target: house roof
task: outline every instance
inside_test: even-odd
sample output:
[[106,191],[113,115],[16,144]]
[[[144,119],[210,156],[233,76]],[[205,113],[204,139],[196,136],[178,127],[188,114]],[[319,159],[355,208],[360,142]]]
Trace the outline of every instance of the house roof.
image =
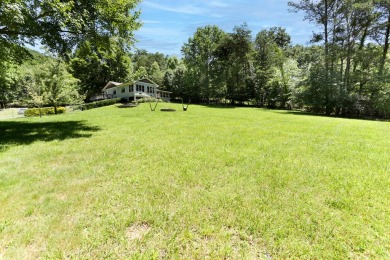
[[103,89],[104,90],[114,87],[119,86],[124,83],[115,82],[113,81],[109,81]]
[[136,81],[137,82],[142,82],[152,84],[157,85],[157,84],[148,78],[143,78]]

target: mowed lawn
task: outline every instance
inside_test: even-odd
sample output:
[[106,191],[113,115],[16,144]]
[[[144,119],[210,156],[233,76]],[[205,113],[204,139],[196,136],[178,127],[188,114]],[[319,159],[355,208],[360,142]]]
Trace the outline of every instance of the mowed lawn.
[[[390,258],[390,122],[356,120],[313,116],[285,111],[274,111],[252,108],[215,108],[191,105],[187,112],[181,111],[181,104],[159,104],[155,112],[151,112],[147,103],[135,108],[117,108],[113,106],[55,116],[0,121],[0,258],[9,259],[47,258],[186,259],[269,259],[304,258],[329,259]],[[175,107],[178,112],[160,112],[163,107]]]

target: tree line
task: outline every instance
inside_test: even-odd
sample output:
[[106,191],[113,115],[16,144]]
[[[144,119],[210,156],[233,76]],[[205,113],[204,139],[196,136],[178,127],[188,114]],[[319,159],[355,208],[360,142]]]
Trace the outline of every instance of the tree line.
[[304,12],[306,19],[322,28],[313,34],[311,46],[291,45],[291,38],[283,28],[278,27],[262,30],[254,38],[245,24],[235,27],[232,33],[226,33],[216,26],[208,26],[198,29],[193,36],[182,46],[183,59],[186,69],[183,77],[181,71],[176,80],[182,85],[170,84],[170,89],[177,95],[190,97],[200,102],[216,102],[227,101],[233,104],[249,103],[258,106],[285,108],[299,107],[317,113],[331,114],[345,116],[390,117],[390,70],[388,57],[390,26],[390,1],[365,1],[332,0],[314,1],[305,0],[297,2],[288,2],[292,12]]
[[[85,1],[22,1],[8,0],[0,4],[0,73],[0,99],[11,102],[26,99],[35,104],[49,103],[55,105],[62,102],[75,102],[86,100],[99,93],[108,81],[126,82],[145,77],[155,81],[161,88],[172,92],[172,99],[190,100],[195,103],[242,105],[288,109],[298,108],[321,114],[357,117],[390,117],[390,67],[388,58],[390,31],[390,2],[386,0],[305,0],[289,2],[291,12],[303,12],[306,20],[318,26],[319,30],[314,32],[309,46],[291,44],[291,38],[284,28],[274,27],[262,30],[254,36],[245,23],[235,27],[230,34],[215,26],[211,25],[198,28],[194,34],[181,48],[182,58],[169,57],[161,53],[149,53],[144,50],[131,51],[134,41],[133,31],[140,28],[139,13],[136,9],[138,0],[128,0],[112,5],[103,0]],[[52,57],[43,57],[22,47],[26,43],[34,43],[38,38]],[[19,19],[7,19],[12,16]],[[111,16],[112,12],[120,15]]]

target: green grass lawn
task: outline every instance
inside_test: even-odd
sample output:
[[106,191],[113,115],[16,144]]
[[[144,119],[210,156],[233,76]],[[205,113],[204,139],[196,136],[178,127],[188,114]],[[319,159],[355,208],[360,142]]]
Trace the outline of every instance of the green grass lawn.
[[[129,258],[148,259],[157,258],[214,259],[227,258],[236,259],[331,258],[345,259],[376,258],[390,259],[390,123],[311,116],[302,114],[251,108],[214,108],[191,105],[186,113],[181,110],[181,105],[159,104],[158,111],[151,112],[147,103],[135,108],[117,108],[113,106],[55,116],[0,121],[0,258],[10,259],[41,258]],[[159,112],[162,107],[175,107],[178,112]]]

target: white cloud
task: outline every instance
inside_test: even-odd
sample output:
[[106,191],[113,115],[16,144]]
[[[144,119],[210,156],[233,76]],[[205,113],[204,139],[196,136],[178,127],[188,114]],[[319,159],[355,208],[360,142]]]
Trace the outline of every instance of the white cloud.
[[141,21],[145,24],[161,24],[161,21],[153,20],[143,20]]
[[141,33],[144,35],[148,35],[152,37],[156,36],[173,37],[180,35],[180,33],[177,29],[173,28],[171,29],[167,28],[153,27],[144,27],[139,30],[139,33]]
[[225,2],[227,1],[223,1],[214,0],[210,1],[207,2],[209,6],[214,7],[216,7],[225,8],[229,6],[230,5]]
[[171,6],[165,5],[149,2],[145,2],[142,4],[148,7],[153,8],[160,10],[177,13],[188,14],[202,14],[206,11],[204,8],[200,8],[194,5],[190,4],[183,5],[179,6]]
[[211,16],[209,17],[218,18],[223,18],[227,16],[225,15],[224,15],[217,13],[213,13],[209,15]]
[[180,57],[181,55],[180,53],[181,43],[177,42],[172,42],[168,40],[155,39],[155,38],[147,36],[147,37],[141,35],[137,35],[138,41],[135,45],[135,48],[140,49],[144,49],[152,53],[159,52],[163,52],[164,54],[171,55],[175,55]]

